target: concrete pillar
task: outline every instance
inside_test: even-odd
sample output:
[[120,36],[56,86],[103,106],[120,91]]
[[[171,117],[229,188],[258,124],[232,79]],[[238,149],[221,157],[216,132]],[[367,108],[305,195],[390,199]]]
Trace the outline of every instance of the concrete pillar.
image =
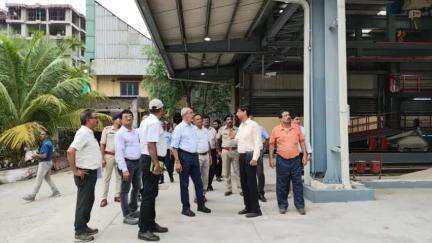
[[49,28],[49,8],[47,8],[45,9],[46,13],[46,35],[48,36],[50,35]]
[[[26,37],[28,36],[28,30],[27,25],[26,23],[22,23],[21,26],[21,36]],[[21,21],[26,21],[27,19],[27,9],[23,8],[22,10],[21,8]]]

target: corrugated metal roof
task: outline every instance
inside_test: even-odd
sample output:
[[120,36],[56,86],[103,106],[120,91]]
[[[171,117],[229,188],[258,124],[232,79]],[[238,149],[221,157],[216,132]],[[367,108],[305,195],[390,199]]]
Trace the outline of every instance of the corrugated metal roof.
[[[213,0],[210,13],[209,34],[212,41],[229,39],[242,38],[244,37],[252,24],[262,5],[265,0],[242,0],[237,3],[238,0]],[[178,13],[177,10],[176,0],[147,0],[149,6],[161,37],[164,45],[183,44]],[[182,0],[183,18],[185,30],[185,35],[187,44],[191,43],[202,42],[205,36],[206,10],[208,1],[186,0]],[[215,64],[223,65],[232,64],[234,54],[206,54],[205,62],[202,62],[202,54],[187,54],[189,64],[189,68],[207,67],[217,65]],[[169,57],[175,70],[179,70],[186,69],[186,62],[183,54],[168,54]],[[238,8],[233,19],[233,23],[229,31],[230,22],[232,18],[236,4],[238,4]],[[219,63],[216,62],[219,58]]]
[[98,3],[96,3],[95,26],[95,39],[96,45],[95,58],[92,64],[92,70],[95,75],[146,75],[146,71],[148,66],[148,61],[143,52],[143,47],[146,45],[152,45],[152,41],[120,19]]

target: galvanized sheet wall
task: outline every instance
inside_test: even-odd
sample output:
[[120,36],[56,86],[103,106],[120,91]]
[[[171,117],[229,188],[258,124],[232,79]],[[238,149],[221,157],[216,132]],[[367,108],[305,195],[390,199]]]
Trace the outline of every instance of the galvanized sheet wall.
[[92,70],[95,75],[146,75],[148,61],[143,52],[144,45],[150,45],[153,43],[149,39],[137,31],[99,4],[96,2],[95,27],[95,36],[96,48],[95,59],[92,65]]

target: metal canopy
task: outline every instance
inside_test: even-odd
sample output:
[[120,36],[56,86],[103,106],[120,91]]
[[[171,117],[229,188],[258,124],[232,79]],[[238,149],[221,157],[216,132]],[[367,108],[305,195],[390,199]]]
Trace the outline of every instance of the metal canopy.
[[[302,44],[303,12],[297,5],[280,3],[271,0],[141,0],[136,0],[138,6],[146,23],[153,40],[161,55],[167,68],[170,78],[189,80],[227,81],[235,77],[236,70],[242,70],[249,73],[257,73],[280,66],[284,63],[301,63]],[[359,62],[363,61],[382,62],[380,58],[369,58],[383,56],[391,58],[407,54],[417,53],[421,61],[430,61],[423,56],[430,56],[430,43],[389,43],[369,41],[356,41],[348,39],[347,45],[348,49],[349,61]],[[376,0],[347,0],[347,30],[355,33],[364,29],[386,29],[388,17],[377,15],[379,11],[386,10],[385,5],[394,1]],[[411,23],[407,16],[397,16],[395,25],[400,29],[411,29]],[[421,30],[432,30],[432,17],[423,17],[420,26]]]

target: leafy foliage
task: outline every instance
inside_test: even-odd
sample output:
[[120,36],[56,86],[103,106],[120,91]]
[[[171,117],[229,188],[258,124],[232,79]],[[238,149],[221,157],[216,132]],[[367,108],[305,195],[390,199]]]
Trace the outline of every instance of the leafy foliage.
[[8,149],[22,152],[24,147],[32,147],[35,143],[35,134],[41,127],[55,133],[56,128],[62,126],[79,126],[79,112],[93,101],[102,97],[97,92],[82,93],[83,86],[88,84],[90,78],[84,68],[73,66],[69,54],[72,48],[76,45],[76,41],[69,40],[59,43],[41,34],[36,34],[29,40],[18,37],[11,37],[0,35],[0,146]]
[[148,75],[144,79],[142,83],[143,87],[148,93],[151,98],[159,98],[164,102],[165,108],[168,114],[168,117],[172,118],[173,114],[181,108],[181,101],[186,101],[186,105],[194,108],[195,111],[202,114],[207,114],[214,118],[221,118],[229,112],[232,85],[230,84],[225,85],[196,83],[182,80],[170,80],[167,76],[164,63],[156,49],[152,46],[144,46],[144,52],[150,61],[149,66],[147,71]]

